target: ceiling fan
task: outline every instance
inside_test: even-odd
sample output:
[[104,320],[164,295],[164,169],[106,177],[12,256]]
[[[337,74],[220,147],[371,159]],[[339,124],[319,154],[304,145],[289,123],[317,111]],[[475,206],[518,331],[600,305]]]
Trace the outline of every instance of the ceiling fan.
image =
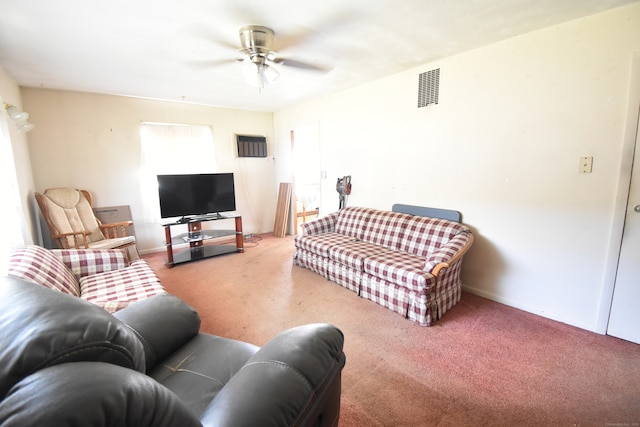
[[257,87],[261,90],[267,84],[273,83],[279,76],[279,72],[272,66],[275,64],[313,71],[328,71],[325,67],[281,57],[275,49],[275,43],[276,37],[274,31],[268,27],[257,25],[250,25],[241,27],[239,31],[241,48],[239,50],[244,56],[237,59],[239,61],[247,61],[247,65],[243,69],[243,75],[250,85]]

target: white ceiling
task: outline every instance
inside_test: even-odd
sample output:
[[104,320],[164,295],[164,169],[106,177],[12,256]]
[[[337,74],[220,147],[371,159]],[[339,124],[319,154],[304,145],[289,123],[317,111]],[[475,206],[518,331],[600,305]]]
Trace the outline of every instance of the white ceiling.
[[[637,1],[632,0],[225,0],[58,0],[0,0],[0,65],[22,86],[124,95],[261,111],[274,111],[507,38]],[[238,29],[247,24],[265,25],[275,30],[281,57],[327,67],[327,73],[277,66],[281,78],[260,92],[246,84],[241,75],[243,63],[232,61],[238,55],[232,46],[239,46]],[[206,62],[228,60],[224,63],[208,67]]]

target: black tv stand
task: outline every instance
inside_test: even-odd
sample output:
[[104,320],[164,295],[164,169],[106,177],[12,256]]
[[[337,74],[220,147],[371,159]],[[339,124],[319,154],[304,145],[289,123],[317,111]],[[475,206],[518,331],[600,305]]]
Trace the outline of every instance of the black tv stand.
[[184,216],[175,222],[178,224],[185,224],[193,222],[200,222],[221,219],[225,219],[228,218],[219,213],[212,213],[210,214],[199,215],[189,216]]
[[[243,245],[244,241],[241,216],[223,216],[218,213],[214,215],[210,215],[194,217],[184,217],[173,223],[164,224],[166,241],[165,242],[167,254],[166,265],[172,267],[177,264],[189,262],[215,256],[238,252],[243,253],[244,249]],[[230,220],[235,219],[235,230],[202,230],[202,222],[220,220]],[[235,245],[231,244],[223,244],[203,245],[206,240],[213,239],[235,235]],[[171,233],[171,227],[186,224],[189,231],[173,236]],[[175,251],[173,246],[187,243],[189,247],[179,251]]]
[[219,219],[223,219],[227,218],[225,217],[219,213],[213,213],[211,214],[199,215],[192,218],[191,220],[194,221],[206,221]]

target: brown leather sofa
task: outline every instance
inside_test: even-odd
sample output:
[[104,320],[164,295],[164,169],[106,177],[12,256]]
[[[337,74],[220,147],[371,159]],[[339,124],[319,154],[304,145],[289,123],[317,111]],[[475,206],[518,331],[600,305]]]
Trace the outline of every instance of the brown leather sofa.
[[170,295],[158,295],[135,303],[113,315],[90,303],[18,278],[0,277],[0,425],[5,426],[191,426],[337,426],[340,408],[341,372],[345,362],[342,332],[328,324],[305,325],[282,332],[260,348],[251,344],[199,332],[200,322],[198,314],[180,299]]

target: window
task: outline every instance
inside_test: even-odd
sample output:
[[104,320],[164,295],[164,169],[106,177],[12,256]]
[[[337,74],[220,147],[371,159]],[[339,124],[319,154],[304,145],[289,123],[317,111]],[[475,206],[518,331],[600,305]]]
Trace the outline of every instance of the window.
[[0,114],[0,200],[3,200],[3,205],[0,211],[0,219],[2,223],[9,226],[4,227],[0,244],[0,275],[5,275],[7,262],[8,259],[15,249],[27,243],[27,235],[25,219],[18,187],[18,181],[15,166],[11,138],[6,114]]
[[142,197],[145,208],[144,216],[146,222],[157,223],[160,219],[157,179],[157,174],[180,174],[213,173],[219,172],[217,164],[212,131],[209,126],[152,123],[146,122],[141,125],[142,166],[141,175],[141,185]]

